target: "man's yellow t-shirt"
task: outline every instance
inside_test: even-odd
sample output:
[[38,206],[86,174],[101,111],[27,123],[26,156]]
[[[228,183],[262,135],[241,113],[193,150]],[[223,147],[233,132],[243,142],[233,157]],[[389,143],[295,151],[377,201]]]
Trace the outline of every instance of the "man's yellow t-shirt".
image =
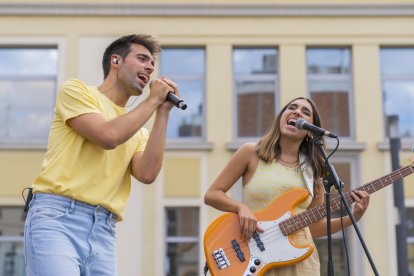
[[57,97],[54,117],[49,135],[48,147],[39,176],[35,179],[33,185],[34,193],[42,192],[60,195],[94,205],[100,205],[117,215],[117,220],[122,220],[124,210],[130,194],[130,162],[135,152],[144,151],[148,138],[148,131],[142,128],[126,142],[111,150],[106,150],[91,142],[81,136],[68,126],[67,120],[87,113],[97,113],[102,115],[106,120],[110,120],[126,113],[126,109],[118,106],[98,90],[97,86],[87,86],[79,80],[73,79],[66,82],[59,91]]

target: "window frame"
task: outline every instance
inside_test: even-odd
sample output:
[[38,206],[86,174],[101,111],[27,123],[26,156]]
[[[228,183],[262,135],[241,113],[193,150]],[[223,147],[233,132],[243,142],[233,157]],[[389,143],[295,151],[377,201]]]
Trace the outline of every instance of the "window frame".
[[[396,50],[411,49],[414,53],[414,46],[403,46],[399,47],[393,46],[380,45],[379,48],[380,73],[381,83],[381,91],[382,95],[385,95],[384,92],[385,83],[388,81],[408,81],[414,83],[414,72],[411,74],[383,74],[382,69],[382,63],[381,58],[382,54],[382,50],[392,49]],[[384,99],[382,99],[382,109],[384,116],[384,124],[383,122],[384,131],[383,129],[384,140],[387,141],[389,140],[388,130],[387,128],[388,124],[387,119],[385,112]],[[414,132],[412,137],[401,137],[402,148],[412,148],[412,144],[414,143]]]
[[[307,97],[312,98],[312,92],[310,89],[312,83],[315,83],[329,81],[333,82],[342,81],[347,81],[349,89],[347,92],[348,96],[349,124],[349,136],[339,136],[342,140],[349,141],[354,141],[356,136],[355,129],[355,115],[354,102],[353,63],[353,52],[351,46],[306,46],[306,60],[305,64],[306,66],[307,88]],[[308,73],[309,66],[308,61],[308,50],[317,50],[319,49],[323,50],[326,49],[348,49],[350,53],[349,68],[349,74],[339,73],[341,74],[316,74]],[[323,122],[324,117],[321,121]]]
[[[0,48],[53,48],[57,50],[57,67],[55,81],[55,87],[53,103],[55,101],[57,93],[57,89],[62,82],[65,71],[66,62],[64,58],[66,51],[66,46],[67,42],[65,38],[61,37],[49,37],[43,36],[30,37],[24,36],[26,37],[0,37]],[[30,141],[26,141],[6,142],[2,140],[0,142],[0,150],[46,150],[48,142],[46,138],[44,141],[34,140]],[[54,113],[54,104],[51,108],[50,112]]]
[[[261,46],[233,46],[231,54],[232,54],[232,87],[233,85],[232,94],[233,103],[232,108],[232,112],[234,120],[232,120],[232,134],[233,140],[242,143],[258,140],[261,136],[245,136],[243,137],[239,136],[238,123],[239,118],[238,109],[238,95],[240,95],[237,90],[237,83],[244,81],[253,81],[274,82],[274,107],[275,113],[272,117],[276,117],[280,110],[280,80],[279,76],[280,72],[280,49],[276,46]],[[237,75],[234,71],[234,56],[235,50],[240,50],[275,50],[277,59],[276,62],[276,73],[272,74],[266,73],[256,75],[248,74],[241,74]]]
[[[176,83],[179,83],[179,81],[201,81],[203,92],[201,104],[202,104],[202,112],[201,116],[202,120],[201,129],[201,135],[198,137],[186,137],[170,138],[166,137],[167,148],[184,146],[189,143],[195,143],[200,144],[205,143],[207,135],[207,122],[206,117],[207,103],[206,98],[207,68],[207,50],[205,45],[199,46],[196,45],[192,46],[171,46],[167,45],[162,47],[162,54],[169,50],[202,50],[204,56],[203,57],[204,64],[203,65],[203,73],[198,75],[190,75],[182,74],[172,75],[168,75],[169,78]],[[159,71],[162,75],[161,58],[161,54],[159,60]],[[183,98],[184,102],[186,100]]]

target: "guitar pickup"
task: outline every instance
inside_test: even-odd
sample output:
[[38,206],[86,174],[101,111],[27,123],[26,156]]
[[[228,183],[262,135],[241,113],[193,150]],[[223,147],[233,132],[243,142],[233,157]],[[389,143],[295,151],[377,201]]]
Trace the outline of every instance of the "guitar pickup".
[[235,251],[237,256],[241,262],[244,262],[245,261],[245,257],[243,252],[242,251],[240,247],[240,245],[237,241],[233,239],[231,242],[232,246]]
[[212,254],[220,270],[221,270],[230,266],[230,262],[228,260],[225,253],[222,248],[219,249],[214,251],[213,254]]
[[253,235],[253,239],[254,239],[257,245],[260,250],[261,251],[265,251],[264,243],[262,242],[258,233],[256,231]]

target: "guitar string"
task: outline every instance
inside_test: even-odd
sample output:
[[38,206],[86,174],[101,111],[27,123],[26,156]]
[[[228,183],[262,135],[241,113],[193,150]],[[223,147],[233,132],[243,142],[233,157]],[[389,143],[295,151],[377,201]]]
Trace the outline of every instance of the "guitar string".
[[[296,217],[296,224],[298,220],[306,223],[306,219],[312,221],[311,215],[316,220],[308,224],[310,224],[319,220],[324,217],[324,213],[321,214],[317,207],[318,206],[301,213],[300,213],[285,220],[282,222],[285,222],[290,219]],[[276,228],[281,224],[271,226],[266,229],[264,233],[258,233],[261,241],[264,243],[269,243],[280,238],[285,235],[280,231],[278,235],[274,235],[273,231],[274,232],[278,230]],[[248,247],[247,250],[251,249],[250,251],[252,255],[259,250],[260,250],[257,246],[256,242],[253,238],[248,244],[242,240],[237,240],[235,241],[242,245],[239,247]],[[236,253],[234,249],[230,246],[223,249],[221,249],[225,252],[228,259],[231,258],[233,259]],[[298,225],[300,226],[294,225],[295,219],[293,219],[288,228],[291,228],[288,230],[295,230],[291,233],[293,233],[305,227],[306,226]],[[333,201],[335,205],[338,203]]]
[[[266,242],[268,243],[278,239],[282,236],[284,236],[282,232],[277,235],[273,235],[269,237],[272,233],[276,231],[277,229],[272,230],[268,230],[279,226],[279,224],[266,228],[266,231],[262,234],[258,233],[263,243]],[[257,246],[256,242],[254,240],[250,240],[248,245],[245,241],[237,240],[241,247],[247,247],[248,251],[251,247],[250,255],[252,255],[259,250],[260,250]],[[379,183],[382,187],[380,189],[388,185],[389,184],[383,185],[382,180],[385,179],[385,176],[378,179],[367,184],[357,188],[357,190],[368,190],[373,187],[365,189],[370,185],[375,185]],[[228,247],[222,250],[227,252],[226,257],[231,260],[236,259],[236,256],[232,256],[236,254],[235,250],[231,247]],[[407,166],[407,168],[412,171],[407,174],[413,173],[413,169],[412,165]],[[402,169],[407,169],[403,167],[401,170],[397,170],[399,174],[404,177],[401,173]],[[303,215],[304,213],[300,213],[294,216],[298,218],[301,214]],[[320,220],[326,214],[322,214],[322,216],[316,220]],[[309,210],[317,210],[318,206],[316,207]],[[305,223],[307,218],[309,218],[309,216],[305,216]],[[349,192],[345,196],[350,197]],[[314,212],[310,212],[311,214],[315,216]],[[393,173],[392,173],[387,176],[391,177]],[[295,232],[301,229],[302,228],[298,228]],[[338,204],[338,202],[334,202],[334,204]],[[375,187],[374,190],[378,190]],[[391,183],[395,181],[391,178],[393,180]],[[319,214],[319,209],[318,212]]]

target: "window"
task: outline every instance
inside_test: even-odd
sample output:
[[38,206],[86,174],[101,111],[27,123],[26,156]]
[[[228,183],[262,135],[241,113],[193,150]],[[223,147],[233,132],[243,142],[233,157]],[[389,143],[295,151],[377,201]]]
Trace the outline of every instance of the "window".
[[[414,48],[383,48],[381,51],[381,71],[382,77],[383,107],[385,116],[398,115],[399,121],[399,133],[401,137],[414,138],[414,110],[412,104],[414,101]],[[385,129],[388,130],[387,118],[385,118]]]
[[269,127],[275,116],[278,91],[278,79],[277,74],[278,54],[276,49],[272,48],[235,48],[233,51],[233,74],[236,106],[235,107],[236,116],[235,137],[240,138],[258,137],[262,136]]
[[25,268],[23,246],[23,232],[25,217],[22,206],[1,206],[0,209],[0,275],[21,276],[25,275]]
[[2,47],[0,51],[0,95],[0,144],[7,145],[23,145],[32,143],[46,145],[49,130],[53,116],[53,109],[55,101],[55,96],[57,77],[57,49],[51,48],[6,48]]
[[307,62],[308,88],[310,96],[317,106],[321,116],[323,127],[336,134],[343,137],[352,137],[351,120],[351,105],[352,101],[351,96],[352,85],[351,68],[351,54],[349,49],[345,48],[309,48],[307,51]]
[[[349,275],[347,271],[347,266],[346,259],[345,250],[343,242],[342,231],[340,231],[332,235],[332,255],[335,275]],[[347,162],[335,162],[334,166],[337,173],[339,177],[344,184],[343,192],[346,193],[351,190],[350,186],[351,180],[351,164]],[[317,248],[321,265],[321,276],[327,275],[328,253],[328,241],[326,237],[315,240],[315,244]],[[331,200],[338,196],[338,193],[334,186],[331,190]],[[347,245],[351,244],[351,236],[345,230],[346,236]],[[340,210],[330,214],[332,218],[340,217]],[[348,246],[348,254],[351,255],[353,254],[349,251],[351,246]],[[346,211],[344,206],[343,211],[343,215],[346,216]]]
[[174,108],[171,112],[167,130],[167,138],[170,140],[197,139],[204,139],[205,135],[204,109],[205,79],[205,50],[200,48],[166,48],[161,51],[160,62],[161,76],[167,76],[179,86],[180,90],[180,97],[187,103],[188,107],[185,111]]
[[407,239],[408,259],[409,272],[411,276],[412,275],[414,274],[414,207],[407,207],[406,210],[406,214],[407,222],[406,220],[407,230]]
[[189,276],[198,276],[199,264],[199,243],[199,208],[195,207],[168,207],[165,209],[166,229],[166,258],[165,275],[172,276],[178,275]]

